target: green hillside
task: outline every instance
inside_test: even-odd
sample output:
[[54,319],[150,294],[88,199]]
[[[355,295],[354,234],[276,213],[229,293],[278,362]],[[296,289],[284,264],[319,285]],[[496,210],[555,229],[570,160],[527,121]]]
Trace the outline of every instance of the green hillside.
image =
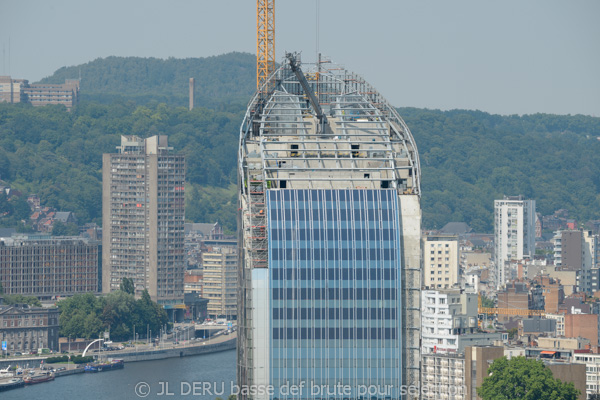
[[[25,194],[35,193],[40,196],[42,204],[61,210],[74,211],[81,222],[101,222],[101,182],[102,154],[116,151],[121,134],[136,135],[144,137],[160,134],[168,135],[170,145],[186,156],[188,188],[186,215],[191,221],[220,220],[231,231],[235,230],[235,191],[231,186],[236,179],[235,174],[238,131],[243,112],[232,113],[196,108],[192,112],[182,107],[171,107],[161,104],[150,107],[136,105],[132,102],[119,102],[108,105],[88,102],[82,104],[69,114],[63,106],[49,106],[36,108],[23,104],[0,104],[0,176],[4,181]],[[0,220],[3,225],[14,223],[9,214]]]
[[[145,137],[158,134],[169,135],[170,145],[187,157],[186,217],[191,221],[221,221],[229,231],[234,231],[236,222],[236,168],[239,127],[254,86],[254,55],[232,53],[207,59],[167,60],[109,57],[78,66],[60,69],[45,81],[58,82],[81,75],[82,103],[70,114],[61,106],[33,107],[23,104],[0,104],[0,178],[25,194],[37,193],[44,204],[62,211],[74,211],[81,222],[101,222],[101,173],[102,153],[114,152],[122,134],[133,134]],[[600,117],[550,115],[502,116],[476,111],[446,111],[404,108],[399,110],[414,135],[421,156],[423,203],[423,225],[427,228],[438,228],[450,221],[465,221],[478,231],[491,231],[493,227],[493,200],[502,196],[522,194],[537,201],[538,210],[547,215],[560,208],[569,208],[573,217],[581,221],[600,218]],[[8,203],[0,197],[0,225],[11,226],[25,214],[23,201]],[[200,97],[211,107],[187,110],[187,84],[192,75],[198,80]]]
[[152,102],[162,102],[172,106],[189,106],[189,78],[195,78],[195,105],[210,108],[222,108],[232,104],[238,107],[245,107],[255,89],[256,69],[256,56],[246,53],[229,53],[223,55],[204,58],[166,59],[131,57],[114,57],[100,58],[82,65],[60,68],[52,76],[42,79],[41,83],[64,83],[65,79],[76,79],[81,76],[80,90],[82,99],[97,102],[108,103],[124,98],[133,100],[140,105]]
[[521,194],[536,201],[538,211],[545,215],[553,213],[556,209],[567,208],[580,222],[600,218],[600,119],[581,115],[563,116],[542,114],[519,116],[499,116],[477,111],[452,110],[447,112],[409,108],[399,110],[414,135],[419,151],[422,169],[422,197],[424,225],[429,228],[439,228],[449,221],[465,221],[478,231],[491,231],[493,227],[493,200],[503,196]]

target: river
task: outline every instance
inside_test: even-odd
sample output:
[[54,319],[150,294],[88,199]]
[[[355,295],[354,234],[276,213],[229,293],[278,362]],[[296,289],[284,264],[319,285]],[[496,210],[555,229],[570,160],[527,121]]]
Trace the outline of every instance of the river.
[[209,400],[221,397],[225,400],[231,393],[232,387],[235,383],[236,367],[236,350],[231,350],[206,355],[151,361],[126,363],[124,369],[99,373],[86,373],[60,377],[51,382],[33,385],[0,393],[0,400],[84,400],[107,399],[115,400],[124,399],[170,399],[183,398]]

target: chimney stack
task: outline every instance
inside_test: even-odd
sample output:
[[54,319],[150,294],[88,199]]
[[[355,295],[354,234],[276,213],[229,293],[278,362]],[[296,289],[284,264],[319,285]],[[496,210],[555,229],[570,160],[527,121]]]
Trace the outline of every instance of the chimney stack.
[[189,109],[190,111],[193,109],[194,105],[194,94],[195,84],[195,80],[194,78],[190,78],[189,81]]

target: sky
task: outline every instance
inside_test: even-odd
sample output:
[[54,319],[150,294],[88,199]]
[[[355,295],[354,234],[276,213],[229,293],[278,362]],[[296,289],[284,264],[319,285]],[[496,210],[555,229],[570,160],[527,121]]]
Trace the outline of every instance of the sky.
[[[285,51],[299,51],[306,62],[314,62],[318,50],[326,57],[361,75],[395,106],[437,109],[469,109],[504,115],[541,113],[600,115],[600,0],[513,0],[493,1],[471,0],[305,0],[301,1],[275,0],[275,44],[277,61],[282,61]],[[74,0],[0,0],[0,74],[35,82],[62,67],[83,64],[98,58],[110,56],[130,56],[168,58],[208,57],[234,51],[256,53],[256,0],[108,0],[96,1]]]

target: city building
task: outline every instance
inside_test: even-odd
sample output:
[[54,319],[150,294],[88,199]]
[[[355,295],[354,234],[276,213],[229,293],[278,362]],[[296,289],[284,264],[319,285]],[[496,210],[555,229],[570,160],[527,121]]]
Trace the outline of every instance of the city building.
[[590,349],[590,340],[586,338],[578,337],[569,338],[561,337],[563,338],[557,337],[547,336],[549,337],[537,337],[537,344],[539,347],[546,348],[564,349],[575,350]]
[[195,269],[191,269],[187,270],[184,276],[184,293],[196,293],[202,296],[203,286],[203,272],[201,268],[197,268]]
[[237,315],[237,298],[238,286],[237,282],[238,272],[238,257],[236,248],[232,247],[215,247],[202,255],[203,283],[202,296],[209,300],[208,306],[208,315],[212,318],[226,318],[227,320],[236,319]]
[[[541,287],[537,286],[531,286],[526,283],[513,281],[505,286],[502,290],[497,292],[497,308],[503,308],[521,310],[544,310],[544,298]],[[504,322],[509,319],[509,315],[499,315],[497,320]]]
[[534,281],[535,284],[539,285],[542,291],[542,295],[544,298],[544,310],[548,313],[557,313],[559,309],[559,305],[563,303],[564,299],[564,292],[563,287],[560,281],[551,277],[548,275],[541,275],[536,277]]
[[490,345],[503,340],[502,333],[478,333],[478,298],[476,293],[468,293],[458,289],[441,289],[439,290],[423,290],[421,303],[422,309],[421,319],[422,323],[421,332],[422,354],[462,353],[466,346],[481,345]]
[[488,375],[488,370],[493,361],[504,356],[504,348],[499,346],[474,346],[472,347],[467,347],[464,352],[465,360],[465,373],[466,399],[480,399],[477,395],[476,389],[482,385],[484,380]]
[[496,284],[498,289],[505,285],[510,278],[509,268],[506,264],[513,260],[522,260],[525,258],[532,258],[535,254],[535,229],[536,209],[535,200],[524,200],[523,196],[506,196],[501,200],[495,200],[494,204],[495,212],[494,228],[496,276]]
[[155,136],[145,139],[134,136],[122,136],[117,154],[103,154],[103,263],[102,284],[103,292],[107,293],[118,290],[123,278],[131,278],[134,283],[136,296],[140,296],[143,290],[147,290],[153,300],[164,306],[168,313],[178,310],[176,318],[183,318],[184,255],[185,177],[185,160],[183,155],[174,154],[168,144],[168,136]]
[[538,337],[552,335],[556,332],[556,328],[558,321],[554,319],[548,319],[537,317],[530,318],[518,319],[518,334],[520,339],[526,343],[530,343],[533,341],[537,340]]
[[[273,386],[278,399],[303,398],[360,398],[360,388],[392,388],[388,396],[399,399],[402,385],[417,387],[420,382],[420,329],[421,247],[420,169],[417,149],[409,130],[397,113],[374,88],[357,75],[329,62],[322,62],[314,66],[300,65],[296,56],[288,53],[288,58],[258,92],[250,104],[241,131],[239,159],[240,305],[238,313],[238,385],[245,387]],[[305,392],[300,395],[286,394],[286,387],[302,383],[333,389],[348,385],[350,393]]]
[[17,103],[26,102],[27,98],[23,92],[22,88],[28,84],[28,80],[18,79],[13,79],[9,76],[0,76],[0,102],[13,103]]
[[0,76],[0,102],[17,103],[29,103],[35,106],[42,106],[50,104],[62,104],[69,110],[77,105],[79,96],[79,80],[75,79],[67,79],[64,84],[44,84],[40,83],[34,84],[29,84],[28,80],[20,79],[13,79],[9,76]]
[[590,345],[594,348],[598,348],[599,338],[599,314],[565,314],[565,337],[582,337],[590,340]]
[[186,292],[184,295],[184,301],[186,308],[185,319],[190,320],[196,323],[200,323],[208,318],[208,306],[209,300],[201,297],[199,293],[190,293]]
[[436,400],[440,399],[459,400],[467,399],[465,379],[465,359],[464,354],[450,353],[440,354],[436,353],[422,354],[422,370],[421,377],[422,381],[421,390],[423,400]]
[[6,342],[6,352],[13,354],[17,352],[25,353],[33,350],[37,351],[40,348],[46,348],[56,351],[58,350],[59,332],[59,311],[57,307],[49,308],[31,307],[25,304],[13,305],[3,305],[0,297],[0,341]]
[[421,321],[422,349],[422,354],[435,353],[459,353],[458,339],[460,335],[476,332],[478,327],[478,306],[477,293],[466,293],[457,289],[447,290],[423,290],[421,303],[422,307]]
[[555,335],[559,337],[564,337],[565,335],[565,314],[560,313],[556,314],[551,314],[549,313],[544,316],[548,319],[551,319],[556,321],[555,330]]
[[35,296],[42,300],[50,300],[66,296],[85,293],[98,293],[100,289],[101,257],[100,242],[80,237],[55,237],[44,235],[18,235],[10,237],[0,238],[0,280],[6,294],[15,295]]
[[565,362],[550,360],[543,360],[544,364],[552,373],[553,378],[557,379],[565,383],[573,383],[576,390],[579,390],[578,400],[586,400],[586,367],[580,364],[572,362]]
[[185,223],[185,242],[184,246],[185,254],[185,261],[187,269],[195,269],[201,267],[202,253],[208,251],[208,245],[218,245],[233,246],[237,245],[237,240],[226,239],[222,227],[217,221],[216,223]]
[[600,354],[585,353],[573,354],[573,362],[583,364],[585,365],[586,389],[585,393],[586,393],[588,400],[592,395],[596,395],[600,394]]
[[554,264],[562,270],[567,270],[576,271],[577,275],[577,284],[578,290],[586,293],[592,295],[600,289],[599,275],[600,261],[598,254],[600,247],[600,236],[594,235],[592,231],[574,230],[563,230],[555,232],[553,240],[554,246]]
[[422,257],[423,263],[423,273],[422,278],[423,286],[430,289],[441,288],[450,288],[460,283],[459,262],[459,243],[457,235],[427,235],[423,237],[423,253]]

